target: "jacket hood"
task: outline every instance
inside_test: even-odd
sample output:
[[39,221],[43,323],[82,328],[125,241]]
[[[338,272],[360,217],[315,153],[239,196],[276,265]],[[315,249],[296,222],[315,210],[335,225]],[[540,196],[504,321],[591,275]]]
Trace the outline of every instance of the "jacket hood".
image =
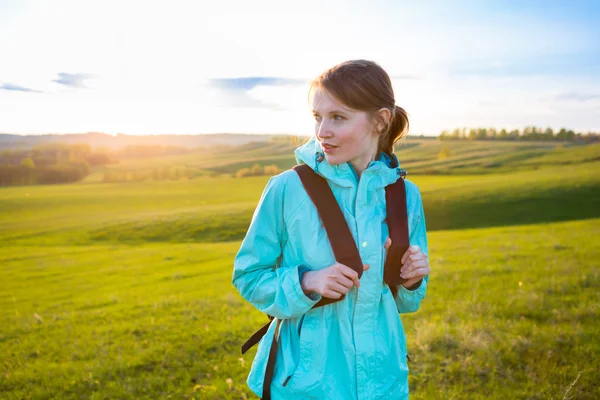
[[[345,162],[338,165],[332,165],[328,163],[320,143],[313,135],[310,141],[298,147],[295,151],[295,157],[298,164],[306,164],[310,167],[318,174],[338,185],[348,187],[358,185],[358,177],[353,167],[350,162]],[[371,181],[369,185],[371,189],[375,189],[386,186],[395,182],[398,178],[406,176],[407,172],[400,168],[399,160],[394,153],[391,157],[383,152],[381,152],[377,160],[371,161],[362,174],[361,179],[367,178]]]

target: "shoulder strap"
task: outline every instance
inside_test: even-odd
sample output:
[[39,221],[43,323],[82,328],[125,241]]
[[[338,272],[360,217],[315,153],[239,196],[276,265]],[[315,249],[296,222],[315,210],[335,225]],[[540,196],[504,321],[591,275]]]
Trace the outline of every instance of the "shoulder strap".
[[388,249],[384,267],[384,280],[388,285],[394,294],[396,294],[396,286],[405,282],[406,280],[400,277],[400,271],[402,266],[401,259],[410,246],[409,239],[407,207],[405,183],[403,178],[399,177],[397,181],[390,185],[386,186],[386,204],[387,222],[389,231],[389,235],[392,241],[392,245]]
[[[327,182],[324,178],[317,174],[306,164],[293,166],[293,168],[298,174],[307,193],[315,206],[322,221],[332,248],[336,261],[353,269],[358,273],[359,279],[362,275],[363,269],[363,264],[357,247],[341,210]],[[314,306],[316,307],[338,301],[342,299],[328,299],[324,298]]]
[[363,268],[363,264],[356,244],[341,210],[327,182],[324,178],[317,174],[306,164],[294,166],[294,169],[298,174],[309,196],[316,207],[325,229],[337,262],[341,263],[348,266],[357,272],[360,278],[362,276]]

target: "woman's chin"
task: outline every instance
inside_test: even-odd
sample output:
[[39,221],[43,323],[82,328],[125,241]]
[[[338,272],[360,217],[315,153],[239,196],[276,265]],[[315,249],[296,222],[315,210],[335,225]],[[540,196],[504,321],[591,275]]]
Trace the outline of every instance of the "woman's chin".
[[335,166],[343,163],[346,161],[338,157],[326,154],[325,153],[325,158],[328,164]]

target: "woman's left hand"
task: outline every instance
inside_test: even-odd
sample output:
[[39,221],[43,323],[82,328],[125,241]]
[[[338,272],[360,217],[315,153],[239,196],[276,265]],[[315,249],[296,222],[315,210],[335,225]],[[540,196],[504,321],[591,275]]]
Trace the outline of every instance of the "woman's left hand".
[[[418,245],[411,245],[402,257],[401,262],[403,265],[401,269],[401,276],[403,279],[407,279],[402,285],[406,288],[410,288],[426,276],[430,274],[430,270],[429,261],[427,255],[422,251]],[[386,250],[391,246],[391,238],[388,237],[384,245]]]

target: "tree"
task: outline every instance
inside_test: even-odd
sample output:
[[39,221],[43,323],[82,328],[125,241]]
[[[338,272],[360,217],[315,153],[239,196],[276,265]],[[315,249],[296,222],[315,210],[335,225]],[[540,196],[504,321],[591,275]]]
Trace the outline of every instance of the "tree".
[[275,175],[279,173],[280,172],[279,168],[275,165],[267,165],[269,166],[264,166],[264,170],[263,171],[265,175]]
[[567,131],[565,128],[561,128],[557,134],[556,137],[557,141],[558,140],[566,141],[567,139]]
[[543,135],[543,139],[546,140],[553,140],[554,138],[554,133],[552,129],[551,128],[547,128],[544,132]]
[[29,157],[22,159],[20,165],[28,169],[33,169],[35,168],[35,164],[33,160]]
[[255,163],[251,169],[252,176],[253,175],[257,176],[263,174],[263,169],[261,165],[257,163],[256,164]]
[[246,177],[247,176],[251,176],[252,174],[251,170],[248,168],[243,168],[239,170],[238,170],[235,176],[238,178]]

